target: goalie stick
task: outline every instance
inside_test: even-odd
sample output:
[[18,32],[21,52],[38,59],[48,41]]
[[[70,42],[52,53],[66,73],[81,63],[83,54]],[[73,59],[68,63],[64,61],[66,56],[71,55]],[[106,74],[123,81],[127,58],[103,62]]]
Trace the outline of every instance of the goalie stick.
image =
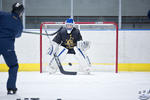
[[64,70],[60,61],[57,55],[55,54],[54,53],[54,58],[58,66],[61,73],[65,75],[77,75],[77,72],[73,72],[67,71]]
[[40,35],[52,36],[58,33],[63,27],[62,26],[55,32],[50,34],[40,33],[27,31],[22,31],[25,33],[31,34]]
[[[61,73],[65,75],[77,75],[77,72],[73,72],[67,71],[64,70],[62,65],[57,55],[56,54],[55,52],[53,55],[57,65]],[[50,43],[52,43],[52,42],[49,36],[48,37],[48,33],[46,29],[45,28],[45,33],[46,33]],[[63,26],[60,30],[59,28],[59,31],[63,28]]]

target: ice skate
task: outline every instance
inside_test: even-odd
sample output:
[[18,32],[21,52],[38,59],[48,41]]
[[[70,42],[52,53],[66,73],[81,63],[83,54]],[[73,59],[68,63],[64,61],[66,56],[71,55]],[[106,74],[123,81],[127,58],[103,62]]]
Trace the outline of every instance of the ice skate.
[[7,95],[12,95],[16,94],[17,90],[17,88],[15,89],[7,89]]

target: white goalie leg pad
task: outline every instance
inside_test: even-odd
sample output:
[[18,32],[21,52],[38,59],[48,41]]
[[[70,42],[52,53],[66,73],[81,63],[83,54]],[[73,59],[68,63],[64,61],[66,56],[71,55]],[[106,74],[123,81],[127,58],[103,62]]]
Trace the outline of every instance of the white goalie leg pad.
[[57,56],[58,56],[61,62],[65,59],[68,51],[68,49],[64,48],[66,47],[60,46],[58,52],[57,51]]
[[47,69],[49,73],[49,74],[53,74],[56,73],[58,68],[56,62],[54,61],[50,64],[49,65],[47,68]]
[[88,57],[85,52],[82,51],[78,48],[74,48],[76,53],[75,56],[75,57],[78,61],[80,66],[79,65],[80,68],[78,69],[82,71],[86,74],[90,74],[91,67],[91,63]]
[[[56,53],[60,60],[62,62],[66,56],[66,55],[68,51],[67,49],[61,46],[59,46],[59,50],[58,48]],[[58,67],[56,62],[54,58],[54,55],[50,61],[48,70],[50,74],[53,74],[57,71]]]
[[78,41],[77,43],[77,47],[81,49],[80,50],[84,51],[83,52],[87,51],[90,47],[91,43],[90,41]]

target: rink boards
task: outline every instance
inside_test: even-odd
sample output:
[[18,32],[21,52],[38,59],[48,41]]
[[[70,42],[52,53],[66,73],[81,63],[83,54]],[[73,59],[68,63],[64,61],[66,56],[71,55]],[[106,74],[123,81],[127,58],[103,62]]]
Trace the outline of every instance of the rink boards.
[[[150,56],[147,54],[150,54],[150,49],[149,51],[150,46],[149,43],[150,41],[148,37],[150,37],[150,30],[123,30],[119,31],[119,60],[118,58],[119,64],[119,68],[118,66],[119,71],[150,71]],[[91,41],[91,46],[90,50],[88,50],[87,54],[91,60],[92,66],[98,71],[103,71],[104,69],[109,70],[114,70],[115,66],[115,47],[116,49],[115,40],[115,35],[113,31],[114,30],[97,30],[93,31],[89,30],[81,30],[81,34],[83,35],[83,39]],[[40,60],[39,53],[40,55],[39,35],[35,35],[27,34],[23,33],[22,37],[17,39],[16,40],[16,46],[15,44],[16,49],[16,53],[18,57],[18,61],[20,66],[19,70],[22,71],[39,71],[40,69],[39,58]],[[1,56],[0,59],[0,71],[7,71],[8,69],[4,63],[4,62]],[[49,44],[46,39],[47,38],[46,36],[43,42],[44,43],[48,45]],[[48,50],[43,49],[45,54]],[[65,62],[62,64],[65,65]],[[76,62],[73,64],[77,64]],[[40,31],[35,31],[38,32]]]

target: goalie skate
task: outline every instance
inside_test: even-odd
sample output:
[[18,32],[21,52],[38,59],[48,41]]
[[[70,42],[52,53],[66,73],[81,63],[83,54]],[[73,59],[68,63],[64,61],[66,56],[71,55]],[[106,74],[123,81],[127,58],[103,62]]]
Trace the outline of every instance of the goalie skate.
[[49,74],[55,74],[57,71],[58,67],[50,65],[49,64],[48,69]]

